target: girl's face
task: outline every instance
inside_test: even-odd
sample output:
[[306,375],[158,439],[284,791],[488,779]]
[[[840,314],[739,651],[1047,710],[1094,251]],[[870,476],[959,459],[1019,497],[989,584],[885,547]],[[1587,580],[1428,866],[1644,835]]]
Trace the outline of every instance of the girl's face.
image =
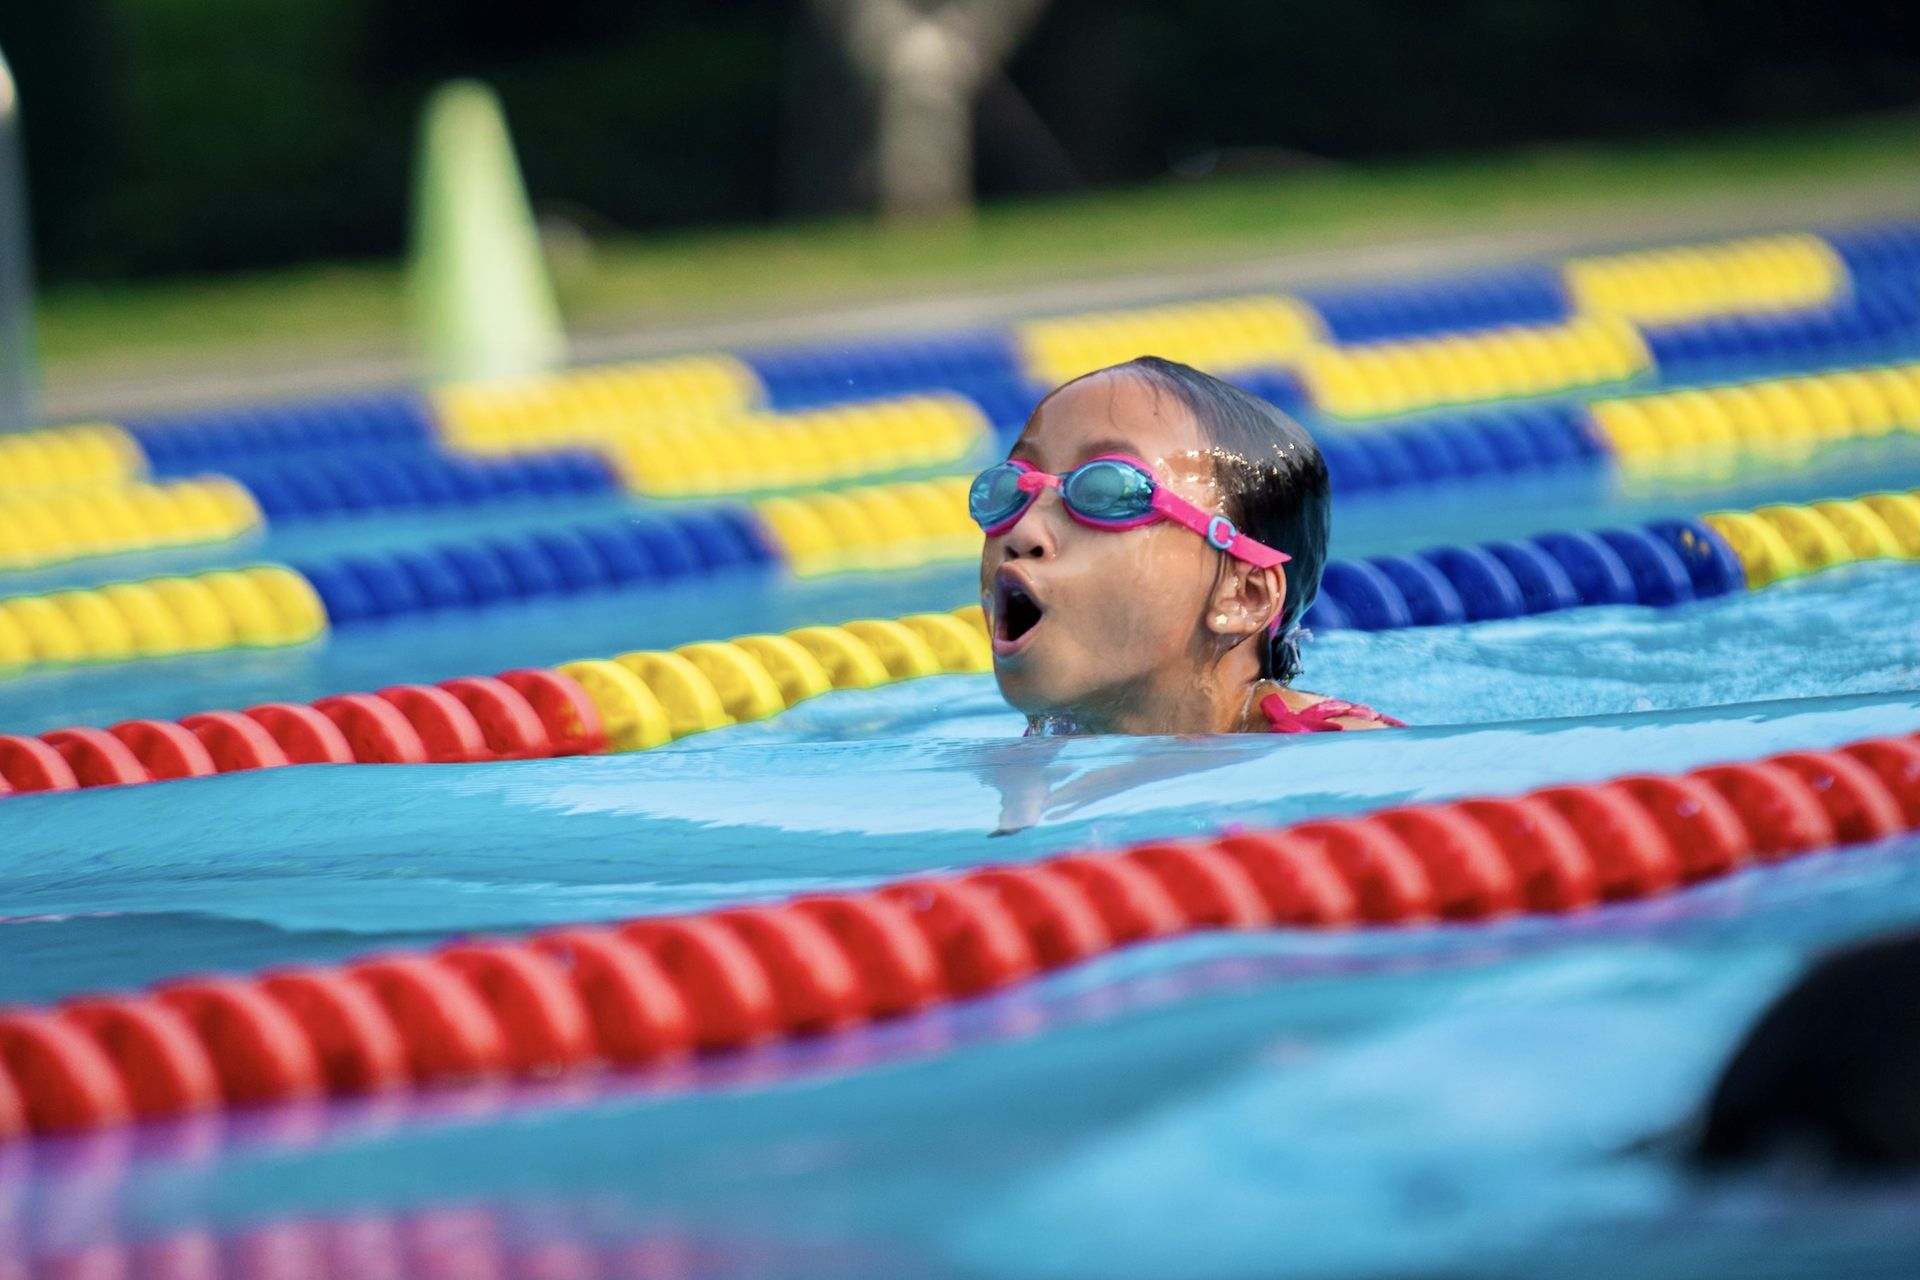
[[[1108,721],[1147,691],[1201,667],[1211,638],[1201,624],[1220,568],[1220,552],[1170,520],[1116,532],[1074,522],[1056,490],[1045,490],[1010,528],[984,541],[980,582],[1002,695],[1017,709],[1029,715],[1061,714],[1096,723]],[[1101,454],[1126,453],[1147,462],[1161,482],[1210,513],[1225,510],[1211,455],[1192,416],[1176,399],[1125,373],[1103,372],[1067,385],[1042,404],[1009,454],[1053,475],[1064,473]]]

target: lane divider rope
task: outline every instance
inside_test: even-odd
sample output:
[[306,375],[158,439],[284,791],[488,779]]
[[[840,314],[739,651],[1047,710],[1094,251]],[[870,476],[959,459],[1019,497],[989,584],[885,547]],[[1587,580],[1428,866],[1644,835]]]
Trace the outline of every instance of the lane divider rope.
[[[272,518],[486,503],[602,490],[688,498],[822,484],[963,461],[990,432],[1018,427],[1040,391],[1012,372],[993,372],[993,343],[966,335],[952,340],[896,340],[865,355],[840,350],[762,357],[778,384],[804,386],[803,412],[643,417],[586,413],[575,396],[553,404],[508,388],[488,389],[539,420],[563,413],[537,430],[502,430],[474,445],[479,457],[438,452],[426,405],[394,394],[236,411],[128,430],[102,423],[32,432],[0,441],[0,493],[37,493],[217,470],[245,484]],[[1584,411],[1571,401],[1490,405],[1405,420],[1354,420],[1322,433],[1336,487],[1343,493],[1616,457],[1633,466],[1740,450],[1799,456],[1825,442],[1914,429],[1914,366],[1893,365],[1596,399]],[[1755,311],[1643,330],[1651,358],[1669,385],[1758,361],[1796,365],[1885,358],[1920,344],[1920,247],[1888,231],[1851,252],[1861,287],[1822,311]],[[1564,324],[1450,333],[1413,323],[1413,341],[1336,345],[1318,364],[1336,402],[1349,391],[1402,407],[1478,398],[1489,384],[1580,384],[1597,351]],[[1388,331],[1427,313],[1492,320],[1547,320],[1538,273],[1522,273],[1519,285],[1494,276],[1444,284],[1395,284],[1332,297],[1324,309],[1352,333],[1385,319]],[[1314,401],[1307,385],[1276,367],[1247,367],[1226,345],[1204,362],[1296,414]],[[890,398],[832,404],[850,387],[885,390]],[[1168,310],[1226,320],[1239,304]],[[813,386],[812,364],[836,372],[830,386]],[[609,370],[581,370],[587,388],[610,377]],[[1124,349],[1146,349],[1150,325]],[[1188,349],[1171,333],[1161,349]],[[944,377],[949,393],[928,393]]]
[[[1435,414],[1407,421],[1324,430],[1318,436],[1337,495],[1601,466],[1611,459],[1632,470],[1686,468],[1740,454],[1793,462],[1828,444],[1920,430],[1920,364],[1904,363],[1734,383],[1575,403],[1493,406]],[[231,478],[243,484],[266,517],[276,522],[390,510],[417,510],[620,491],[628,487],[613,464],[590,451],[462,459],[411,450],[315,457],[296,462],[251,460],[231,463]],[[956,397],[928,417],[927,397],[858,407],[865,417],[825,432],[843,435],[831,448],[807,433],[766,426],[770,441],[753,449],[755,476],[748,477],[728,463],[699,476],[698,432],[688,431],[657,452],[661,493],[802,486],[846,470],[838,459],[878,444],[892,420],[914,421],[880,471],[938,465],[975,450],[986,435],[981,415]],[[13,504],[0,495],[0,552],[19,542],[51,545],[55,537],[30,537],[6,519]],[[194,540],[177,531],[165,536],[116,536],[116,548]],[[244,510],[244,498],[216,491],[212,496],[239,509],[232,529],[241,532],[257,518]],[[100,531],[100,518],[82,515],[67,523]],[[87,505],[71,491],[63,499],[76,511]],[[771,441],[785,433],[791,440],[787,454]]]
[[[981,609],[971,604],[952,613],[852,623],[563,663],[554,671],[460,678],[437,686],[452,699],[414,685],[323,700],[313,705],[351,736],[343,743],[308,715],[272,703],[261,735],[224,710],[179,722],[208,749],[203,754],[164,721],[131,721],[105,730],[73,728],[34,738],[0,735],[0,785],[15,792],[123,784],[293,763],[467,762],[644,749],[693,733],[768,717],[829,689],[863,688],[904,679],[992,670]],[[1306,622],[1319,631],[1459,624],[1603,604],[1671,605],[1764,586],[1836,565],[1878,558],[1920,559],[1920,494],[1894,493],[1655,522],[1640,529],[1609,529],[1332,563]],[[275,644],[313,637],[325,624],[319,598],[301,575],[266,568],[0,601],[0,662],[34,653],[67,662],[206,650],[236,643]],[[539,683],[543,702],[522,706],[526,683]]]
[[684,915],[545,930],[526,938],[460,940],[432,951],[384,954],[342,964],[274,969],[252,977],[188,976],[133,994],[89,995],[0,1013],[0,1137],[97,1128],[220,1108],[645,1064],[844,1030],[1000,990],[1131,944],[1209,929],[1342,928],[1478,921],[1520,913],[1562,914],[1661,895],[1752,867],[1920,829],[1920,740],[1879,737],[1828,751],[1799,751],[1687,771],[1538,789],[1523,795],[1400,806],[1369,814],[1051,857],[1032,864],[927,874],[878,887]]
[[[761,528],[744,511],[722,508],[671,517],[551,530],[293,566],[274,566],[0,599],[0,672],[198,652],[235,645],[288,645],[383,618],[680,580],[692,575],[761,568],[783,561],[799,574],[905,568],[974,557],[979,536],[964,512],[964,481],[947,478],[767,499],[755,508]],[[1638,527],[1561,532],[1330,563],[1304,622],[1315,631],[1457,625],[1598,605],[1669,606],[1765,586],[1807,573],[1863,560],[1920,558],[1920,492],[1894,493],[1710,514],[1698,520],[1660,520]]]
[[1026,373],[1032,381],[1049,388],[1091,371],[1150,353],[1215,371],[1288,364],[1322,340],[1324,328],[1310,306],[1282,295],[1264,295],[1051,317],[1024,322],[1015,331]]
[[1555,326],[1514,326],[1466,334],[1390,340],[1350,347],[1318,347],[1299,357],[1300,375],[1316,408],[1340,419],[1374,419],[1453,404],[1559,393],[1585,387],[1629,382],[1653,371],[1652,356],[1636,327],[1611,315],[1576,318]]
[[432,392],[430,416],[439,440],[453,450],[485,453],[550,447],[661,424],[711,422],[752,412],[763,403],[763,390],[753,370],[736,356],[716,353],[569,370],[536,378],[456,385]]
[[0,571],[36,569],[81,558],[230,540],[261,529],[264,515],[248,489],[228,477],[206,477],[200,479],[84,487],[40,493],[0,494]]
[[959,395],[923,394],[781,414],[762,414],[717,422],[669,425],[647,431],[624,432],[599,445],[631,491],[646,496],[672,498],[744,494],[870,478],[893,473],[955,466],[981,452],[993,434],[992,425],[972,401]]
[[1812,234],[1787,234],[1571,259],[1563,267],[1568,293],[1576,309],[1589,314],[1611,314],[1639,322],[1673,322],[1726,313],[1794,310],[1829,303],[1846,290],[1849,279],[1848,265],[1828,242]]
[[133,436],[120,426],[104,423],[89,423],[0,434],[0,496],[121,483],[146,478],[147,469],[145,454]]
[[235,647],[281,647],[309,642],[327,630],[327,612],[309,580],[285,566],[267,565],[0,598],[0,677],[42,667],[116,662],[206,652]]
[[[813,407],[847,397],[959,391],[985,402],[1010,392],[1029,405],[1037,389],[1152,349],[1225,374],[1288,367],[1314,355],[1335,385],[1329,412],[1359,411],[1370,393],[1397,407],[1481,396],[1487,387],[1576,386],[1637,363],[1636,343],[1607,329],[1569,329],[1574,323],[1626,321],[1639,326],[1655,367],[1673,377],[1689,365],[1750,356],[1767,360],[1809,343],[1827,361],[1885,358],[1874,348],[1912,339],[1920,317],[1920,226],[1896,224],[1814,235],[1763,237],[1572,260],[1562,268],[1505,268],[1464,277],[1226,299],[1033,320],[1005,335],[971,333],[792,349],[745,358],[716,354],[575,370],[541,379],[461,386],[426,396],[391,393],[147,418],[122,428],[102,424],[25,433],[0,443],[0,491],[32,490],[222,468],[245,458],[344,450],[522,452],[660,427],[679,428],[760,413],[770,402]],[[1347,386],[1350,355],[1384,380],[1382,392]]]
[[1909,363],[1703,387],[1595,402],[1589,409],[1592,421],[1614,455],[1629,465],[1711,454],[1771,452],[1789,459],[1802,457],[1812,448],[1842,440],[1873,439],[1920,429],[1920,365]]
[[237,711],[215,709],[170,720],[137,718],[102,729],[75,726],[33,736],[0,734],[0,795],[134,784],[299,764],[395,764],[468,763],[640,750],[729,725],[763,719],[833,689],[870,688],[901,680],[992,669],[980,608],[972,605],[953,614],[918,614],[691,644],[669,651],[637,651],[537,668],[323,697],[310,703],[272,702]]

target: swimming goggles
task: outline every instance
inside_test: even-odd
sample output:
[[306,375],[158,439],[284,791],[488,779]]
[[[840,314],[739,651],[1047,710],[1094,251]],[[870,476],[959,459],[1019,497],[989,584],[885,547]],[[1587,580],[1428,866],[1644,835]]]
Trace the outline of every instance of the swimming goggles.
[[996,536],[1012,528],[1045,488],[1057,489],[1069,516],[1080,524],[1107,530],[1126,530],[1169,519],[1204,537],[1210,545],[1258,568],[1272,568],[1292,558],[1239,532],[1228,517],[1208,513],[1161,484],[1145,462],[1127,455],[1111,454],[1093,458],[1079,467],[1059,475],[1042,472],[1022,460],[1010,460],[988,468],[975,478],[969,492],[969,514],[988,536]]

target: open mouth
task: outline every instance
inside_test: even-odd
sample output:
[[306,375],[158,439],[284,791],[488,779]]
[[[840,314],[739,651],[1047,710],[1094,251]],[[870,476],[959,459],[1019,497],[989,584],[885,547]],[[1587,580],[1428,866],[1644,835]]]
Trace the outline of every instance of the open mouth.
[[993,645],[996,655],[1007,656],[1024,647],[1044,618],[1045,610],[1026,583],[1016,575],[1004,571],[996,576]]

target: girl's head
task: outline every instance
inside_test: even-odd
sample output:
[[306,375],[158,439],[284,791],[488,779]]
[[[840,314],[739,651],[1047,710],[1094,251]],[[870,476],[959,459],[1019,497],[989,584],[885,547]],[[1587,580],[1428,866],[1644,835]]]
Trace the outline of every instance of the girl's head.
[[1290,682],[1299,669],[1298,621],[1318,590],[1328,534],[1329,500],[1325,462],[1306,431],[1268,403],[1187,365],[1147,356],[1084,376],[1057,389],[1037,408],[1008,457],[1057,476],[1102,455],[1127,454],[1146,462],[1158,482],[1208,515],[1224,515],[1244,535],[1291,559],[1267,568],[1227,553],[1182,523],[1167,519],[1122,530],[1093,527],[1071,518],[1058,491],[1045,488],[1011,523],[991,529],[983,547],[980,585],[995,646],[995,675],[1008,702],[1032,716],[1061,716],[1090,729],[1210,727],[1199,716],[1239,697],[1261,677]]

